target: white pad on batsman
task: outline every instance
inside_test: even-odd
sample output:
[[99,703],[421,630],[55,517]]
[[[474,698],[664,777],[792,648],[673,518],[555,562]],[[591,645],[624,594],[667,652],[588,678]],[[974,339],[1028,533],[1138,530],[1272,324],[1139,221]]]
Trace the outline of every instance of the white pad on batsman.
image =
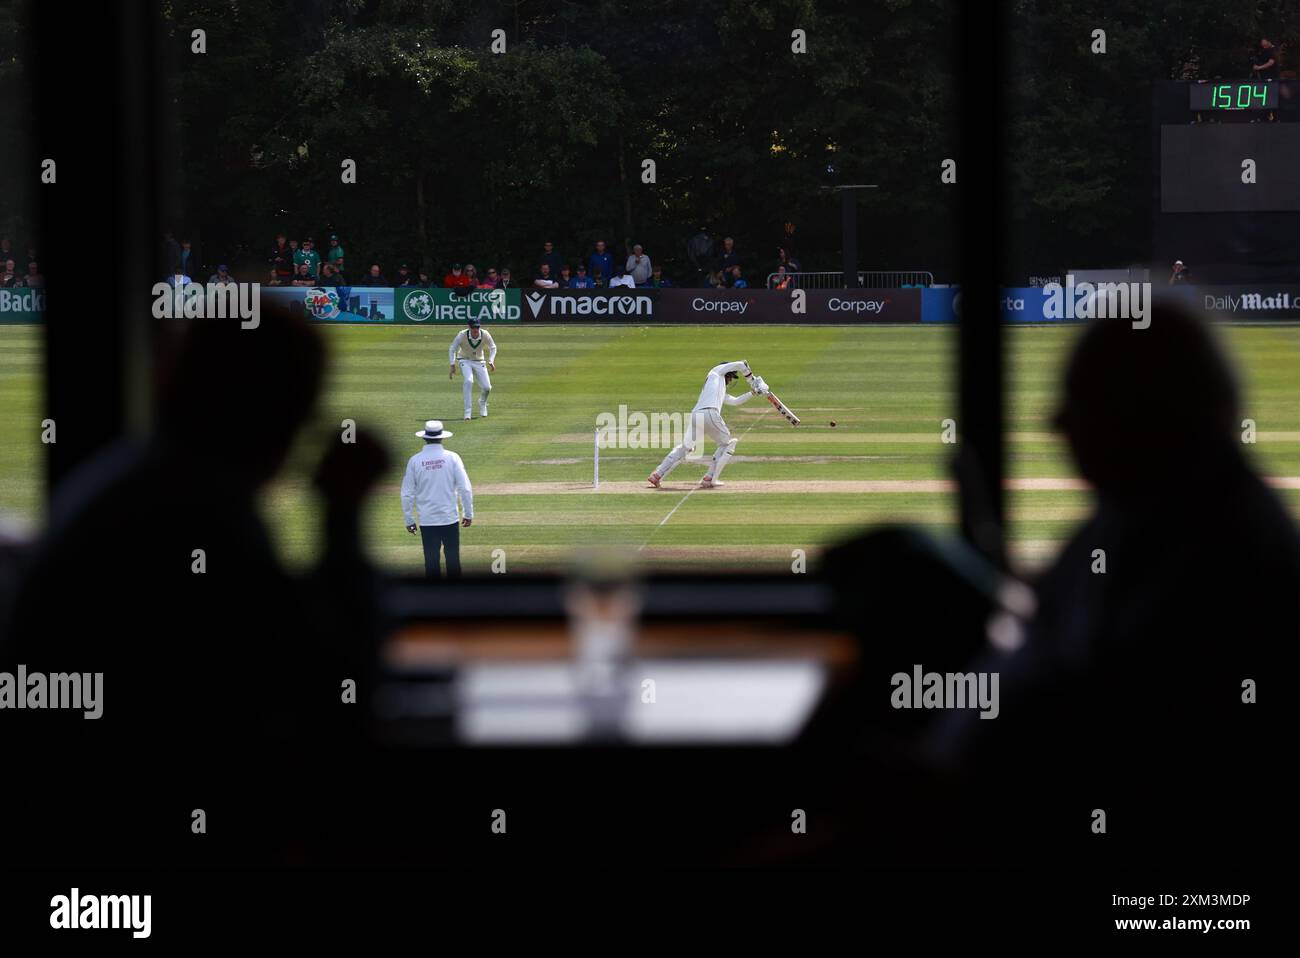
[[719,445],[714,455],[712,467],[709,474],[712,479],[716,481],[720,477],[721,473],[734,454],[739,438],[732,438],[727,443]]

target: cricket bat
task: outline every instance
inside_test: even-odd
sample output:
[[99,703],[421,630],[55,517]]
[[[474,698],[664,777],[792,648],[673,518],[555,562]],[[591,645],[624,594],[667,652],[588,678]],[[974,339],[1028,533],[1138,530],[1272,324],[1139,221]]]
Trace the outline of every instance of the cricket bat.
[[786,406],[782,403],[778,397],[769,390],[766,395],[767,399],[780,414],[790,422],[792,426],[798,426],[801,420]]

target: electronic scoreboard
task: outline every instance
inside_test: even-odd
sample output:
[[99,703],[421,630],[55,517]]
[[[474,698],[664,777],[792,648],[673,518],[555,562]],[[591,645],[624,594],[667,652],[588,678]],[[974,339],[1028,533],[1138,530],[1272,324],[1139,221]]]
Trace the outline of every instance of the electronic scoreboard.
[[1192,111],[1226,111],[1277,110],[1279,103],[1279,84],[1275,82],[1215,82],[1188,83],[1189,107]]

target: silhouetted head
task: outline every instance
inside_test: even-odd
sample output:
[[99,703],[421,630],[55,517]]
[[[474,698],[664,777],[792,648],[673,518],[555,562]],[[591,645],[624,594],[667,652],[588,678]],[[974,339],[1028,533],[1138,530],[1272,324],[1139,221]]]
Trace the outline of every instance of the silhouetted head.
[[1175,494],[1181,488],[1193,488],[1208,470],[1239,460],[1239,398],[1235,375],[1209,327],[1177,306],[1154,305],[1148,329],[1134,329],[1129,319],[1093,320],[1077,344],[1066,371],[1063,399],[1055,418],[1056,425],[1066,433],[1081,474],[1102,492],[1120,495]]
[[159,437],[165,449],[201,453],[213,463],[213,474],[237,477],[247,491],[269,480],[280,468],[295,436],[310,414],[321,387],[325,366],[324,343],[302,316],[263,315],[257,328],[243,329],[238,319],[189,320],[175,360],[164,379],[161,395]]

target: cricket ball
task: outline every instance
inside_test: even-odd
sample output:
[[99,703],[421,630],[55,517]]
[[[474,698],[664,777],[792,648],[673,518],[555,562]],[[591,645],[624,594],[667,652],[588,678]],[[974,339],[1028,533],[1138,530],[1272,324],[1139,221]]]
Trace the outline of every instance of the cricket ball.
[[835,420],[831,420],[829,424],[832,428],[836,426],[837,424]]

